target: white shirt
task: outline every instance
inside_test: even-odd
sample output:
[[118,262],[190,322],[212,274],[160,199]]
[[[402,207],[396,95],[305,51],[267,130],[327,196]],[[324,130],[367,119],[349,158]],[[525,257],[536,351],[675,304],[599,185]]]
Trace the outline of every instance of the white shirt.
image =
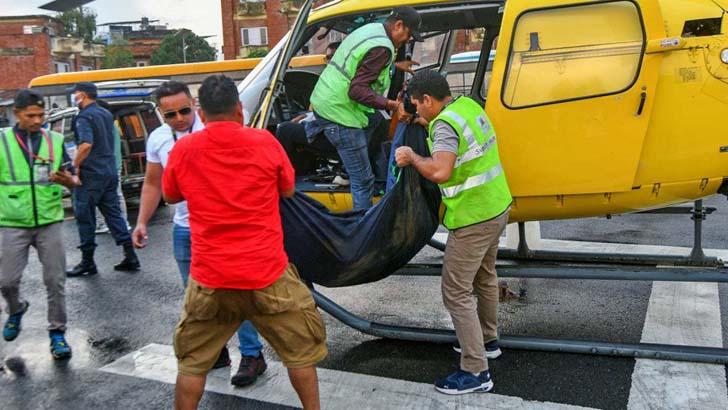
[[[153,131],[150,135],[147,141],[146,156],[147,162],[161,164],[164,169],[166,167],[170,153],[175,142],[174,135],[172,128],[165,123]],[[173,221],[178,226],[189,227],[189,215],[186,200],[175,205],[176,209]],[[191,129],[187,131],[176,132],[177,140],[187,135],[191,132],[196,132],[205,128],[204,124],[195,112],[195,119]]]

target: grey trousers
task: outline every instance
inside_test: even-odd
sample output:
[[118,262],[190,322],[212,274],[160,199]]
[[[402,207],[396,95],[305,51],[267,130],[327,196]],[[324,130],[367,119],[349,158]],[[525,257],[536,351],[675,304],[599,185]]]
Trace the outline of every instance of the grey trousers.
[[498,280],[495,266],[500,236],[508,221],[509,209],[501,215],[488,221],[450,231],[443,260],[442,287],[443,302],[450,314],[457,337],[462,349],[460,369],[473,373],[479,373],[489,368],[485,354],[484,343],[497,339],[497,314],[499,298]]
[[7,303],[9,314],[13,314],[22,310],[25,303],[20,296],[20,285],[22,274],[27,264],[30,245],[36,248],[43,270],[43,279],[47,292],[49,330],[58,330],[65,331],[67,319],[65,301],[65,252],[62,233],[62,223],[56,223],[38,228],[0,228],[0,232],[2,244],[2,256],[0,260],[0,292]]

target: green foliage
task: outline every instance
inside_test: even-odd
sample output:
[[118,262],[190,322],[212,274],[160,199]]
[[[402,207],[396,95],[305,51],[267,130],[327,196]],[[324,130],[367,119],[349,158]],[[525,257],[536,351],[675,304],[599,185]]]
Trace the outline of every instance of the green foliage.
[[131,67],[135,66],[135,61],[133,53],[129,50],[128,50],[126,42],[121,42],[105,47],[105,56],[102,62],[102,69],[118,68]]
[[70,34],[76,37],[82,38],[89,43],[93,40],[96,30],[96,19],[97,15],[95,11],[86,7],[81,8],[76,8],[60,13],[56,16],[62,23],[67,34]]
[[183,30],[176,34],[167,36],[163,39],[159,47],[152,55],[150,65],[177,64],[184,62],[183,43],[186,47],[186,62],[195,62],[214,61],[216,53],[214,48],[209,45],[205,40],[189,30]]
[[245,58],[260,58],[264,57],[268,54],[269,50],[265,48],[261,48],[263,49],[257,49],[250,52]]

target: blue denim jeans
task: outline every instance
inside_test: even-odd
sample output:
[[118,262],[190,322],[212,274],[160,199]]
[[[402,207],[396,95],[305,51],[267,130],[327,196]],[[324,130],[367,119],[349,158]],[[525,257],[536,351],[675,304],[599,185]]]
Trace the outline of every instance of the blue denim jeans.
[[127,223],[122,215],[119,203],[119,198],[117,193],[118,181],[118,175],[99,175],[86,172],[81,174],[82,184],[73,190],[73,207],[79,233],[81,250],[93,250],[96,246],[95,239],[96,219],[94,210],[98,207],[104,217],[111,234],[117,245],[131,242],[131,236],[127,227]]
[[[173,231],[173,240],[174,256],[179,268],[184,287],[186,289],[190,270],[191,256],[191,239],[189,227],[174,224]],[[258,334],[251,322],[246,320],[237,331],[239,341],[240,355],[258,357],[263,347]]]
[[354,210],[369,209],[372,205],[375,179],[371,166],[368,150],[368,144],[372,134],[381,119],[379,113],[369,114],[369,124],[365,129],[351,128],[329,121],[315,114],[315,119],[305,124],[307,137],[322,132],[336,149],[349,176]]

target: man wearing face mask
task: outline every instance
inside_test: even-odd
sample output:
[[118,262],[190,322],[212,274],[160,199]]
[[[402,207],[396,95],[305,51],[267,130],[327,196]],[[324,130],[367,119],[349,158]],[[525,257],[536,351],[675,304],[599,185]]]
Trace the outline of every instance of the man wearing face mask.
[[[396,7],[383,23],[370,23],[355,30],[343,41],[319,78],[311,98],[315,119],[306,124],[306,135],[314,136],[322,132],[336,148],[349,175],[354,209],[366,209],[372,206],[375,178],[372,171],[367,148],[371,134],[378,125],[376,110],[398,110],[401,103],[383,96],[390,84],[390,68],[395,58],[396,51],[413,38],[418,41],[422,40],[419,30],[421,20],[417,11],[410,7]],[[412,72],[411,66],[419,63],[412,61],[396,62],[395,67],[401,71]]]
[[70,277],[93,275],[98,272],[94,261],[95,241],[95,210],[97,206],[103,215],[117,245],[123,246],[125,258],[113,268],[120,271],[139,271],[140,264],[134,250],[126,222],[122,216],[117,192],[118,176],[115,164],[114,147],[113,117],[110,112],[102,108],[96,103],[97,89],[93,83],[82,82],[73,86],[72,103],[81,109],[74,120],[73,126],[78,149],[73,164],[78,171],[82,185],[74,191],[73,198],[74,212],[80,236],[80,248],[82,252],[82,259],[80,263],[65,273]]

